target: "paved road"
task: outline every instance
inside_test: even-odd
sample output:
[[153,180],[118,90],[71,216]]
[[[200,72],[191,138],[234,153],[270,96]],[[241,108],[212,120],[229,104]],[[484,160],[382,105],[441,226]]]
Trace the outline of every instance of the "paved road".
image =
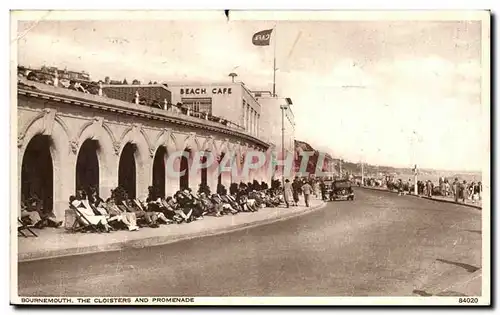
[[293,219],[227,234],[155,247],[29,262],[19,264],[19,294],[26,296],[251,296],[338,296],[415,295],[414,291],[444,276],[449,277],[474,271],[481,266],[481,211],[451,204],[441,203],[383,192],[357,189],[354,202],[333,202],[321,210]]

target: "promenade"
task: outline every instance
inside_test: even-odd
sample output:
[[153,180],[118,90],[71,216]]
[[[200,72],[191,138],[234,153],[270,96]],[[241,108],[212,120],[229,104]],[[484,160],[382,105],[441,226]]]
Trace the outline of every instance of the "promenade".
[[[434,196],[430,197],[422,195],[418,195],[418,196],[412,193],[408,194],[405,195],[407,195],[426,199],[433,200],[441,202],[445,202],[462,205],[471,207],[482,210],[482,200],[477,200],[473,201],[468,199],[466,199],[464,203],[460,198],[458,203],[453,200],[455,199],[451,196],[447,197],[443,196]],[[375,190],[384,191],[397,194],[399,192],[395,191],[386,189],[388,188],[383,187],[361,186],[359,187],[365,189],[370,189]]]

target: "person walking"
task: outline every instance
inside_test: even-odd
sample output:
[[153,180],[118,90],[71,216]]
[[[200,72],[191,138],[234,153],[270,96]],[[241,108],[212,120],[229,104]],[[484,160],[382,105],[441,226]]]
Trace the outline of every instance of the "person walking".
[[454,201],[458,203],[459,196],[460,190],[460,184],[457,177],[456,177],[452,185],[452,190],[454,197]]
[[301,188],[301,183],[298,178],[299,177],[295,177],[293,184],[292,182],[292,187],[293,195],[294,205],[297,206],[299,201],[299,196]]
[[305,182],[301,188],[301,189],[303,193],[306,206],[307,207],[309,207],[309,204],[310,196],[313,190],[312,186],[307,182]]
[[432,182],[429,179],[427,182],[427,196],[430,198],[432,198],[432,194],[433,186]]
[[468,189],[466,180],[464,180],[461,186],[461,195],[462,201],[464,204],[467,198],[468,200]]
[[290,179],[285,179],[284,190],[284,197],[285,203],[287,208],[289,208],[290,204],[293,199],[292,185],[289,180]]
[[314,184],[314,193],[316,198],[319,199],[321,194],[321,191],[320,184],[319,180],[316,180]]
[[326,201],[326,186],[323,180],[322,179],[320,184],[321,194],[321,199],[324,201]]
[[479,200],[481,200],[481,196],[483,193],[483,186],[480,181],[479,183],[478,181],[477,186],[478,188],[477,189],[479,194],[478,198],[479,196]]

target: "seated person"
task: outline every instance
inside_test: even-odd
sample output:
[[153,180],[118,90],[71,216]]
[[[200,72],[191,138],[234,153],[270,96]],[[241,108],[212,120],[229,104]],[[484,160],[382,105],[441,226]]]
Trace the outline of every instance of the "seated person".
[[124,211],[117,206],[115,202],[114,198],[110,198],[107,203],[100,205],[105,208],[111,217],[118,217],[117,223],[121,223],[130,231],[136,231],[140,229],[137,225],[137,221],[135,213],[129,212]]
[[192,207],[189,206],[188,200],[184,194],[180,191],[177,191],[172,200],[177,204],[177,208],[176,213],[180,215],[184,220],[187,223],[191,222],[194,219],[192,215],[193,211]]
[[193,211],[193,215],[195,219],[199,220],[203,219],[203,217],[206,213],[203,208],[203,206],[200,202],[198,197],[195,196],[190,188],[186,188],[182,193],[186,196],[188,205]]
[[[165,199],[161,199],[161,204],[164,206],[161,208],[163,212],[167,219],[177,223],[182,223],[183,219],[182,215],[178,214],[176,211],[178,207],[173,198],[169,196]],[[182,211],[181,212],[184,214]]]
[[199,197],[200,202],[203,206],[206,213],[212,215],[217,216],[221,216],[220,212],[222,211],[222,207],[221,205],[217,205],[210,200],[203,191]]
[[219,195],[219,197],[222,202],[223,208],[223,212],[227,213],[236,214],[240,211],[241,211],[241,209],[238,203],[234,199],[231,195],[227,194],[228,195]]
[[246,185],[245,189],[240,189],[236,197],[236,199],[240,205],[243,211],[248,212],[253,212],[256,210],[254,206],[253,208],[252,202],[249,202],[249,198],[248,197],[247,192]]
[[63,221],[57,219],[55,215],[52,211],[43,208],[43,203],[36,193],[32,193],[29,198],[25,204],[26,207],[26,211],[37,211],[42,221],[38,226],[49,227],[53,227],[57,228],[62,225]]
[[158,217],[156,213],[156,212],[149,211],[145,211],[141,203],[137,204],[133,199],[129,199],[127,198],[124,202],[124,203],[127,208],[127,210],[135,213],[137,218],[139,219],[143,219],[149,227],[156,228],[160,227],[159,226],[158,221],[157,223]]
[[264,207],[262,196],[263,193],[259,191],[253,190],[254,191],[250,192],[249,197],[250,200],[254,200],[255,207],[260,208]]
[[21,221],[26,224],[34,227],[39,229],[43,229],[43,223],[42,218],[41,218],[39,213],[33,209],[28,209],[28,208],[25,201],[24,196],[21,196]]
[[25,224],[30,225],[36,228],[42,229],[44,228],[43,221],[39,214],[36,210],[27,208],[24,198],[24,196],[22,196],[21,201],[21,219]]
[[214,206],[218,209],[220,209],[218,217],[223,215],[228,213],[226,212],[230,212],[230,210],[224,210],[224,204],[218,194],[213,194],[210,196],[210,200]]
[[86,221],[80,219],[81,223],[85,225],[89,223],[97,226],[106,232],[109,232],[112,228],[110,227],[106,218],[104,215],[96,215],[93,210],[90,206],[87,200],[83,191],[78,190],[76,196],[70,196],[69,203],[70,201],[70,206],[75,208],[82,214]]
[[133,213],[135,214],[136,219],[145,221],[147,226],[154,227],[155,223],[152,219],[146,212],[141,209],[138,209],[137,206],[133,206],[133,203],[128,199],[128,195],[125,193],[123,193],[123,196],[115,196],[116,199],[115,202],[117,206],[122,212]]
[[165,210],[158,192],[153,186],[149,186],[148,189],[148,196],[146,200],[146,205],[143,206],[142,209],[148,212],[154,213],[157,216],[158,220],[164,223],[168,224],[173,223],[165,214]]

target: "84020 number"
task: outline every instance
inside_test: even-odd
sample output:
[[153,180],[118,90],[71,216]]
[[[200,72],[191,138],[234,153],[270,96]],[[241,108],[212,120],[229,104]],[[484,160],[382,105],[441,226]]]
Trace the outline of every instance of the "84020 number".
[[478,298],[472,298],[466,297],[468,298],[459,298],[459,303],[478,303]]

